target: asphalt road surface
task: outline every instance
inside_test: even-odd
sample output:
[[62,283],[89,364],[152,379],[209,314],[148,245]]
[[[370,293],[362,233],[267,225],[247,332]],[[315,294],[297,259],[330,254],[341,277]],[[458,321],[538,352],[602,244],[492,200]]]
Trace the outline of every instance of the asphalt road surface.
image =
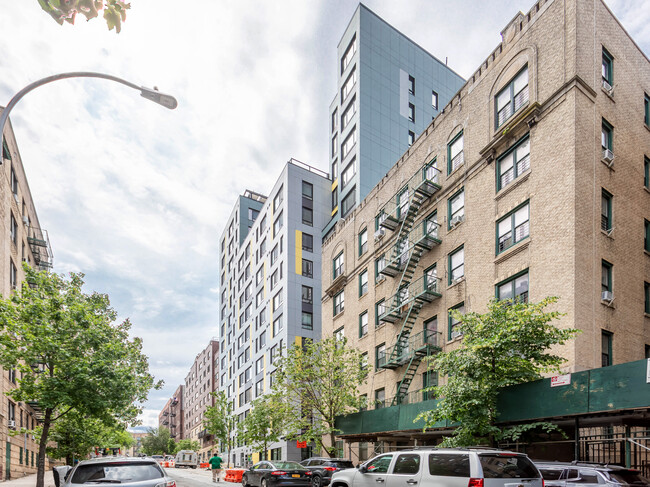
[[[209,486],[216,487],[241,487],[241,484],[222,481],[218,483],[213,483],[211,471],[204,469],[186,469],[166,468],[165,472],[176,481],[178,487],[205,487]],[[225,471],[222,469],[221,477],[225,476]]]

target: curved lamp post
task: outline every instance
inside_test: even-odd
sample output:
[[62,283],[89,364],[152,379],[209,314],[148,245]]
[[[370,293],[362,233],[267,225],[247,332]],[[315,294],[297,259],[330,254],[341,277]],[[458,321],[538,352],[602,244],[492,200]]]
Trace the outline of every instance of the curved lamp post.
[[[179,103],[173,96],[161,93],[155,88],[153,89],[142,87],[120,78],[114,76],[101,73],[91,72],[70,72],[50,76],[36,81],[28,85],[16,94],[10,101],[4,109],[0,118],[0,149],[3,145],[3,137],[4,127],[10,112],[22,97],[29,92],[38,87],[61,79],[74,78],[99,78],[106,79],[120,83],[129,87],[140,91],[141,96],[145,98],[161,105],[169,109],[175,109]],[[0,165],[2,162],[2,157],[0,154]]]

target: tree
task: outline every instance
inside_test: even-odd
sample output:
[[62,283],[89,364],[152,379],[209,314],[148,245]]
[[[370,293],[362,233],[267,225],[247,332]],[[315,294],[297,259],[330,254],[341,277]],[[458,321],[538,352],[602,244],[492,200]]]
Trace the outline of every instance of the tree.
[[234,447],[234,437],[237,427],[237,419],[233,414],[233,405],[227,398],[223,390],[211,393],[215,399],[215,404],[208,407],[204,413],[203,425],[207,432],[220,441],[220,451],[225,451],[229,459],[230,450]]
[[84,15],[88,21],[98,16],[100,10],[104,10],[103,16],[107,24],[109,30],[115,29],[118,34],[121,30],[121,24],[126,18],[126,10],[130,8],[130,4],[122,0],[38,0],[39,5],[58,23],[62,25],[64,21],[73,24],[77,13]]
[[271,394],[267,394],[255,400],[251,404],[252,408],[244,420],[239,426],[240,431],[239,438],[246,444],[251,446],[253,450],[261,452],[265,460],[267,457],[267,451],[270,444],[279,441],[285,430],[286,422],[286,412],[284,408],[284,403]]
[[176,445],[176,449],[175,453],[182,450],[191,450],[197,452],[200,450],[200,444],[197,440],[185,439],[181,439]]
[[[335,425],[336,417],[359,411],[362,401],[357,388],[366,381],[367,372],[359,350],[346,347],[347,340],[330,337],[316,343],[308,342],[300,346],[294,345],[289,348],[285,356],[278,359],[273,392],[277,403],[284,402],[287,436],[291,439],[314,442],[332,457],[336,456],[335,436],[339,431]],[[322,437],[327,437],[329,444],[325,444]]]
[[117,421],[123,424],[134,424],[141,409],[136,403],[144,402],[155,381],[149,372],[147,357],[141,353],[141,339],[129,337],[130,324],[128,320],[115,325],[116,313],[111,307],[107,295],[96,293],[87,295],[82,292],[83,274],[71,274],[69,280],[59,275],[36,271],[25,264],[26,277],[20,288],[8,298],[0,300],[0,366],[17,369],[20,373],[16,388],[6,393],[15,400],[33,404],[43,413],[36,487],[43,487],[46,447],[52,425],[73,410],[86,417],[96,418],[107,424]]
[[[148,434],[142,439],[141,446],[143,452],[147,455],[164,455],[169,453],[173,453],[175,442],[170,436],[170,430],[162,426],[159,428],[148,428],[147,432]],[[174,443],[170,445],[170,439]],[[173,448],[170,452],[170,446]]]
[[[559,367],[566,359],[551,352],[551,347],[563,344],[579,332],[574,329],[559,329],[552,322],[562,316],[556,311],[545,311],[546,307],[557,302],[557,297],[549,297],[536,304],[509,300],[491,301],[486,314],[470,313],[463,315],[453,310],[453,318],[460,321],[458,329],[463,338],[459,348],[438,354],[430,358],[430,369],[447,376],[447,384],[427,389],[442,397],[435,410],[423,412],[415,420],[425,419],[425,427],[432,427],[435,422],[445,420],[459,424],[452,436],[445,439],[442,446],[466,446],[487,443],[492,447],[498,441],[512,435],[522,433],[522,426],[512,430],[503,430],[495,425],[498,415],[496,407],[498,391],[508,386],[539,379],[545,372],[559,372]],[[548,430],[552,425],[544,423],[535,423],[523,429],[542,427]]]

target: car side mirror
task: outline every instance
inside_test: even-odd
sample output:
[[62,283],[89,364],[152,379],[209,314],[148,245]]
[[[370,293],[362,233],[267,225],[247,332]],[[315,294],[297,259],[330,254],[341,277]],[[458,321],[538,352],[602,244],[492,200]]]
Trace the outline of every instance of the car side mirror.
[[363,464],[361,464],[357,466],[357,470],[358,469],[361,474],[362,472],[362,474],[367,472],[367,467]]

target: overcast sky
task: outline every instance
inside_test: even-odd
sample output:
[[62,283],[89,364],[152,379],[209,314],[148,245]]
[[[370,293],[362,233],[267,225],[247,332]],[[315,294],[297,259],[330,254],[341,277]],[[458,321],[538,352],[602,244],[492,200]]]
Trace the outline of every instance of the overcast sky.
[[[196,354],[218,333],[218,238],[237,196],[247,189],[267,194],[287,160],[292,157],[327,171],[328,107],[336,89],[336,46],[358,4],[352,0],[251,1],[247,0],[134,0],[120,35],[108,31],[102,18],[59,27],[33,0],[0,0],[0,105],[6,105],[15,92],[39,78],[66,71],[100,71],[175,95],[180,105],[174,112],[142,99],[135,90],[104,80],[65,80],[40,88],[27,96],[13,111],[11,119],[42,228],[49,230],[57,272],[84,271],[88,290],[108,293],[119,315],[133,320],[133,335],[141,336],[155,377],[166,381],[163,391],[152,391],[142,419],[145,425],[157,426],[158,412],[185,376]],[[518,11],[528,12],[534,0],[368,0],[364,3],[373,11],[467,79],[498,44],[501,30]],[[650,51],[650,6],[646,0],[609,0],[609,5],[647,55]]]

